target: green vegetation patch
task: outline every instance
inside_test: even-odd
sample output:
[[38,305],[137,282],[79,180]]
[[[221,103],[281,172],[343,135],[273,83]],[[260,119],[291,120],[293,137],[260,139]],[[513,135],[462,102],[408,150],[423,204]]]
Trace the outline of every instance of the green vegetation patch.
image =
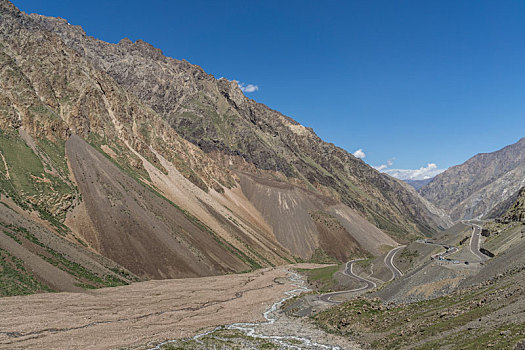
[[[463,343],[459,342],[460,333],[463,327],[471,322],[476,321],[504,306],[498,301],[500,296],[509,295],[506,302],[512,302],[511,298],[520,298],[518,293],[505,290],[511,286],[504,286],[500,288],[490,287],[478,287],[474,290],[460,292],[434,299],[404,305],[394,306],[383,305],[378,298],[371,300],[360,297],[322,312],[314,317],[314,321],[326,331],[353,337],[358,341],[366,337],[373,348],[401,348],[421,342],[420,349],[431,349],[448,343],[442,343],[445,334],[449,337],[447,341],[454,345]],[[484,347],[494,339],[496,332],[479,329],[476,331],[486,335],[477,339],[470,339],[462,349],[472,349]],[[525,333],[514,333],[514,325],[509,325],[510,331],[498,329],[497,334],[504,331],[507,336],[506,342],[515,342],[521,337],[525,337]],[[500,339],[500,344],[507,344]]]
[[22,260],[12,255],[8,252],[0,248],[0,296],[4,297],[8,296],[25,295],[32,294],[38,292],[52,292],[52,289],[38,281],[33,274],[30,273],[24,266]]
[[24,209],[37,211],[42,219],[49,221],[56,228],[59,233],[66,234],[69,230],[63,223],[67,211],[78,194],[77,188],[68,180],[69,172],[65,157],[65,149],[63,141],[52,142],[48,140],[40,140],[36,146],[37,154],[25,143],[17,132],[0,131],[0,150],[2,157],[0,164],[0,192],[9,197],[19,206]]
[[100,276],[90,271],[81,265],[69,259],[61,253],[54,250],[44,244],[27,229],[13,225],[5,225],[6,230],[4,232],[20,244],[28,247],[43,259],[53,265],[73,276],[80,281],[78,285],[84,288],[91,288],[109,287],[127,285],[127,282],[115,276],[111,275]]
[[312,263],[321,264],[327,264],[338,263],[336,264],[342,263],[335,258],[331,256],[327,253],[321,248],[317,248],[314,252],[311,257],[308,261]]
[[334,274],[340,269],[341,265],[332,265],[328,266],[314,269],[297,269],[297,271],[305,275],[306,275],[308,283],[315,286],[318,291],[332,291],[336,283],[334,278]]
[[403,242],[407,241],[414,240],[419,237],[414,231],[407,228],[402,227],[392,222],[392,221],[377,213],[372,212],[368,212],[369,216],[370,216],[372,221],[376,226],[390,235],[399,242]]
[[[35,186],[35,177],[39,178],[43,176],[44,168],[41,161],[34,153],[31,148],[24,143],[19,137],[13,133],[8,133],[0,130],[0,150],[7,164],[7,170],[6,172],[3,162],[0,167],[2,174],[2,188],[5,191],[11,190],[16,191],[22,191],[29,194],[37,194],[37,189]],[[7,179],[7,171],[9,171],[9,179]]]
[[408,248],[404,248],[406,249],[402,249],[401,253],[399,253],[399,260],[402,261],[406,262],[411,263],[413,262],[415,258],[416,258],[421,254],[416,250],[412,250]]

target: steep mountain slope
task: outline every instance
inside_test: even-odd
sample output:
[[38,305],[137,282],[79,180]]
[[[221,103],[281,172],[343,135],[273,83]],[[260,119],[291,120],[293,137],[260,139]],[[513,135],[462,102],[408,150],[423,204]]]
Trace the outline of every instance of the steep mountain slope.
[[[77,136],[73,135],[66,143],[66,152],[85,204],[88,218],[92,221],[93,231],[105,234],[85,237],[89,244],[103,255],[145,277],[162,278],[211,275],[215,272],[241,271],[250,267],[239,258],[216,243],[214,236],[193,222],[180,210],[121,172],[115,165]],[[199,249],[198,255],[193,251]]]
[[501,218],[502,220],[508,222],[520,222],[525,223],[525,187],[523,187],[518,191],[518,195],[513,205],[509,207],[505,214]]
[[241,173],[241,185],[246,196],[254,206],[272,226],[277,239],[285,246],[293,246],[303,256],[310,256],[319,248],[342,261],[346,261],[350,256],[365,252],[371,253],[375,255],[380,254],[382,246],[393,246],[398,245],[395,241],[349,208],[331,198],[313,193],[298,186]]
[[509,208],[515,203],[517,199],[519,194],[519,190],[513,194],[506,199],[499,203],[491,209],[488,213],[483,216],[483,219],[493,219],[501,217],[502,215],[506,213]]
[[[0,97],[2,101],[0,117],[0,145],[1,157],[0,182],[1,202],[12,209],[0,215],[3,242],[10,242],[3,247],[13,279],[10,284],[28,285],[27,279],[39,281],[44,285],[27,291],[51,289],[70,290],[76,284],[89,285],[82,276],[89,275],[93,287],[105,285],[105,276],[116,277],[108,268],[96,267],[84,257],[93,255],[110,257],[110,268],[144,278],[188,277],[240,271],[288,262],[292,257],[260,223],[256,228],[266,236],[255,241],[253,235],[261,234],[243,223],[243,217],[232,215],[219,224],[210,220],[205,224],[189,211],[180,208],[163,197],[162,190],[155,188],[150,172],[169,173],[159,162],[168,159],[170,164],[195,192],[213,191],[213,187],[223,192],[236,185],[236,177],[179,136],[152,110],[140,104],[134,96],[125,91],[111,78],[65,46],[59,38],[37,27],[23,14],[8,2],[2,1],[0,5]],[[60,285],[46,279],[45,267],[35,262],[43,255],[55,266],[76,278]],[[65,242],[78,245],[80,252],[77,258],[71,258]],[[31,223],[23,225],[11,223],[12,212]],[[58,248],[48,244],[53,234],[62,238]],[[129,280],[116,279],[122,285]],[[37,231],[46,233],[38,237]]]
[[516,193],[518,189],[525,185],[525,137],[515,143],[495,152],[479,154],[471,158],[463,164],[449,168],[448,170],[436,176],[432,182],[420,189],[420,194],[435,205],[447,211],[454,220],[477,218],[482,217],[490,212],[490,210]]
[[386,247],[398,243],[371,223],[402,239],[446,225],[439,213],[410,187],[371,168],[343,150],[321,141],[313,132],[281,114],[245,98],[235,82],[214,79],[195,66],[164,57],[160,51],[143,42],[107,44],[85,36],[82,30],[62,20],[23,14],[7,0],[0,0],[0,245],[3,271],[9,271],[0,294],[5,295],[51,290],[69,290],[126,284],[140,279],[193,277],[244,271],[327,255],[339,260],[379,253]]
[[108,44],[88,36],[80,27],[70,25],[64,20],[31,14],[32,19],[42,27],[59,35],[67,45],[104,71],[154,109],[181,135],[218,161],[234,169],[254,173],[292,183],[320,194],[329,196],[364,214],[369,220],[380,228],[402,239],[419,232],[427,233],[449,224],[427,208],[416,194],[407,193],[406,189],[399,181],[378,172],[345,151],[321,140],[312,130],[269,108],[245,97],[236,82],[223,79],[217,80],[197,66],[163,56],[161,51],[140,40],[134,43],[125,38],[118,44]]

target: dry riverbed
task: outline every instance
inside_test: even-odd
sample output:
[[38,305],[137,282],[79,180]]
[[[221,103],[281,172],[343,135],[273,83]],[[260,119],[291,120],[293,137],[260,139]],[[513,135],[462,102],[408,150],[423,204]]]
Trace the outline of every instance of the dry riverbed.
[[[174,280],[152,281],[137,283],[128,286],[95,290],[83,293],[52,293],[0,299],[0,316],[2,320],[0,330],[0,348],[65,348],[103,349],[144,347],[146,343],[153,346],[166,340],[192,337],[203,330],[239,322],[265,322],[263,314],[269,307],[284,297],[286,292],[298,288],[289,280],[290,272],[284,268],[260,270],[245,274]],[[299,268],[316,267],[303,265]],[[330,339],[331,343],[338,340]]]

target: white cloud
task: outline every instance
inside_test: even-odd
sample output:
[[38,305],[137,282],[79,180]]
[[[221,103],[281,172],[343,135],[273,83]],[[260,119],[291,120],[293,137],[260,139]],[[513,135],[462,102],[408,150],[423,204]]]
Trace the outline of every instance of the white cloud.
[[250,84],[246,84],[241,82],[237,82],[239,87],[243,92],[250,93],[254,92],[259,90],[259,89],[258,85]]
[[388,160],[386,164],[383,164],[379,166],[374,166],[375,169],[379,171],[381,171],[393,165],[393,161],[397,158],[394,157],[393,158]]
[[418,169],[393,169],[384,170],[384,168],[379,169],[381,166],[375,169],[381,170],[385,173],[402,180],[423,180],[431,178],[446,170],[444,169],[439,169],[435,163],[428,163],[426,167],[422,167]]
[[360,149],[356,150],[353,154],[356,158],[362,159],[366,157],[366,155],[363,151],[362,149]]

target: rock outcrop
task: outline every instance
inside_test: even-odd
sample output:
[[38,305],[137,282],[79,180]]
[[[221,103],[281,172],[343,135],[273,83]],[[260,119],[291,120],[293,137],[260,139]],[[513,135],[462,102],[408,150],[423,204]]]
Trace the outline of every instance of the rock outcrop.
[[521,222],[525,223],[525,187],[523,187],[518,191],[518,196],[516,200],[512,206],[508,209],[504,215],[502,215],[501,220],[507,222]]

